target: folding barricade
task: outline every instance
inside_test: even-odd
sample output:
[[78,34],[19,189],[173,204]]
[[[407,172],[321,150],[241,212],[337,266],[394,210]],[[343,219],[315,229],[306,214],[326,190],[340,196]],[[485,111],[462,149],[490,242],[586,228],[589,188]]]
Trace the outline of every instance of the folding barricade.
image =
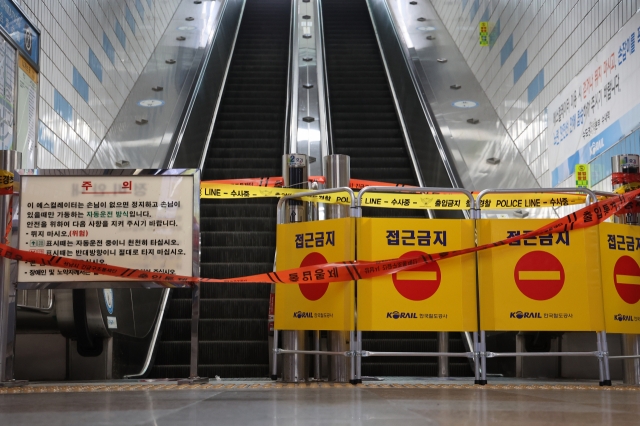
[[[526,356],[595,356],[599,360],[600,385],[610,385],[608,359],[600,268],[600,254],[598,248],[598,227],[592,227],[524,239],[508,245],[500,246],[478,252],[478,265],[480,320],[480,354],[482,362],[482,380],[486,383],[486,358]],[[499,353],[486,351],[485,331],[579,331],[596,333],[597,350],[589,352]],[[554,221],[546,219],[481,219],[481,206],[487,208],[482,198],[489,194],[530,193],[533,199],[536,193],[570,193],[580,192],[587,195],[587,204],[597,200],[593,192],[583,188],[554,188],[556,189],[508,190],[489,189],[481,192],[476,200],[478,245],[487,244],[535,230]]]
[[[476,256],[472,253],[465,255],[430,263],[408,271],[357,281],[357,330],[358,340],[357,379],[361,378],[361,357],[392,356],[440,357],[440,362],[448,362],[447,357],[465,357],[474,360],[477,381],[479,377],[476,343],[472,345],[474,350],[462,353],[445,351],[433,352],[389,352],[371,351],[361,347],[361,331],[473,332],[475,343],[477,339]],[[359,218],[357,220],[357,259],[361,261],[373,261],[398,258],[402,259],[421,255],[475,247],[475,228],[473,219]],[[410,198],[421,197],[422,208],[439,209],[451,204],[458,210],[473,210],[474,202],[472,194],[464,189],[407,187],[370,186],[362,189],[358,196],[358,206],[382,206],[385,202],[380,193],[393,193],[393,199],[386,202],[407,207],[416,204]]]
[[[272,378],[277,377],[277,354],[325,355],[354,357],[355,345],[355,281],[333,283],[305,284],[311,278],[306,276],[298,276],[294,279],[301,284],[276,284],[274,334],[272,360]],[[351,201],[351,212],[354,212],[355,195],[349,187],[311,191],[283,197],[279,200],[277,208],[278,214],[276,244],[277,255],[274,276],[278,280],[277,271],[336,262],[350,261],[355,258],[355,219],[351,217],[307,222],[285,223],[284,208],[288,200],[314,196],[325,196],[329,194],[348,193]],[[278,330],[313,330],[350,331],[350,351],[337,352],[314,350],[302,350],[282,349],[278,347]],[[355,366],[351,362],[351,381],[355,376]],[[315,274],[327,273],[320,269]]]
[[[631,225],[615,223],[601,223],[599,227],[600,247],[600,254],[604,307],[605,329],[607,333],[628,334],[640,334],[640,227]],[[610,356],[609,359],[627,359],[640,358],[640,355],[622,355],[618,356]]]

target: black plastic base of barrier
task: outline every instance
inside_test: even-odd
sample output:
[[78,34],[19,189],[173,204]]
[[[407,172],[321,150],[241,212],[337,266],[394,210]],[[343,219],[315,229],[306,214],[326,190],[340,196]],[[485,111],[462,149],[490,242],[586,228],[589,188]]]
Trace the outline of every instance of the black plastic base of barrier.
[[277,375],[272,375],[270,376],[271,380],[276,381],[278,377]]
[[605,381],[600,381],[599,384],[601,386],[612,386],[612,384],[611,380],[603,380]]
[[474,384],[478,385],[482,385],[483,386],[487,384],[487,380],[476,380],[475,379]]
[[361,379],[360,381],[356,379],[357,380],[350,380],[350,384],[354,385],[358,385],[356,384],[361,383]]

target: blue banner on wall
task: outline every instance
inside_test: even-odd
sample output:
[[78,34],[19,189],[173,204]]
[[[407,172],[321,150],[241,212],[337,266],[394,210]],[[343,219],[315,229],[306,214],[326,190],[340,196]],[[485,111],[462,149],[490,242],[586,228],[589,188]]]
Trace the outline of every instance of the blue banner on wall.
[[39,64],[39,40],[40,36],[37,30],[27,19],[21,10],[10,0],[0,0],[0,25],[10,36],[17,44],[22,52],[32,60],[35,64]]

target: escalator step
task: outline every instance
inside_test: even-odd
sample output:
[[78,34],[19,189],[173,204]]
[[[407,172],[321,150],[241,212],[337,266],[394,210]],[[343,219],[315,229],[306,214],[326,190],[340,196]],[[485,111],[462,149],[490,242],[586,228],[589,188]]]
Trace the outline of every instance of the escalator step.
[[[268,302],[261,298],[255,299],[243,298],[233,299],[229,298],[225,299],[206,299],[201,301],[200,306],[200,318],[205,319],[263,319],[267,317],[268,313]],[[190,299],[174,299],[165,315],[165,319],[191,319],[192,305]]]
[[[351,177],[362,179],[412,185],[417,184],[400,125],[369,13],[366,0],[323,0],[324,32],[328,83],[335,153],[349,155],[351,159]],[[363,334],[363,349],[374,351],[437,352],[436,333],[404,333],[368,332]],[[437,358],[397,357],[363,358],[362,374],[366,375],[383,376],[435,376],[437,372]],[[363,217],[404,217],[425,218],[425,212],[421,210],[380,209],[363,208]],[[455,375],[472,375],[467,363],[455,357],[455,364],[450,360],[450,374]],[[450,351],[464,351],[462,341],[451,332]]]
[[[247,0],[245,6],[227,79],[202,172],[202,180],[281,176],[286,107],[289,28],[291,0]],[[203,283],[201,287],[201,317],[199,325],[200,344],[199,374],[204,376],[239,377],[266,377],[268,373],[267,323],[270,285],[248,283],[234,284]],[[201,202],[201,277],[230,278],[272,272],[275,249],[276,210],[277,200],[265,199],[205,200]],[[150,372],[153,377],[185,377],[189,375],[191,294],[189,289],[173,290],[157,349],[155,365]]]
[[[266,341],[267,325],[267,315],[260,319],[218,319],[200,318],[199,333],[200,343],[203,344],[209,341],[233,341],[237,340],[248,341]],[[163,334],[163,340],[167,342],[176,342],[187,339],[187,343],[189,343],[191,326],[191,319],[168,319],[167,317]],[[233,301],[227,301],[228,304],[238,304],[243,302]]]

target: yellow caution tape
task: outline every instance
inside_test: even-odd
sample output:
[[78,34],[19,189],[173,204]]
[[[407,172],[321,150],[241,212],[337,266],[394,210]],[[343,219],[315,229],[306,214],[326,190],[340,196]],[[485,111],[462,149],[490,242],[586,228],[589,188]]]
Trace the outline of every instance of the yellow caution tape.
[[[279,187],[259,187],[206,182],[201,183],[200,197],[208,199],[245,199],[267,197],[282,197],[311,191],[308,189],[285,188]],[[302,197],[302,200],[316,202],[345,204],[349,205],[351,200],[349,194],[345,192],[344,194],[339,193],[323,195]]]
[[[469,208],[469,201],[466,195],[458,193],[431,194],[389,193],[372,192],[365,194],[362,198],[362,207],[447,210],[463,210]],[[511,209],[557,207],[584,204],[585,196],[581,194],[541,193],[520,193],[516,194],[488,194],[481,199],[481,208],[488,209]],[[206,182],[201,182],[201,198],[212,199],[244,199],[266,197],[281,197],[310,191],[306,189],[283,188],[275,187],[259,187]],[[349,205],[351,201],[349,193],[340,193],[303,197],[303,201],[344,204]]]
[[640,188],[640,182],[632,182],[634,183],[629,183],[621,186],[614,190],[615,193],[620,194],[621,194],[632,191],[636,189]]
[[0,195],[11,194],[13,191],[14,177],[13,173],[6,170],[0,170]]

